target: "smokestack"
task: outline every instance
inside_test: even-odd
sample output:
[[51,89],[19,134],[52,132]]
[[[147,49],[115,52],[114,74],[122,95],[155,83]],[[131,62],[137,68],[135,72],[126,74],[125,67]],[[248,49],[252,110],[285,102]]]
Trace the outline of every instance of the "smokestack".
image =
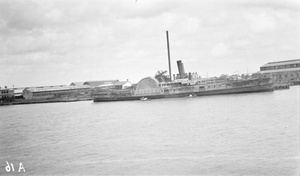
[[179,73],[180,77],[180,78],[184,78],[185,77],[185,73],[183,64],[181,60],[178,60],[177,63]]
[[167,42],[168,56],[169,71],[170,80],[172,81],[171,67],[170,58],[170,53],[169,44],[169,40],[168,31],[166,31]]

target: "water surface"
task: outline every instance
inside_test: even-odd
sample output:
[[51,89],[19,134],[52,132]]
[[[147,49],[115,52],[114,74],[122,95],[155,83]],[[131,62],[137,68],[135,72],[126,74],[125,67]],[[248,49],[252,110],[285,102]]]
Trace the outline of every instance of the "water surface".
[[[147,101],[112,102],[104,103],[94,103],[90,101],[83,102],[39,104],[8,106],[0,107],[0,175],[8,174],[5,169],[7,161],[14,164],[15,172],[9,174],[22,175],[299,175],[299,113],[300,102],[299,98],[300,86],[295,86],[290,89],[272,92],[213,96],[190,98],[166,99]],[[21,174],[16,172],[20,161],[24,165],[26,172]]]

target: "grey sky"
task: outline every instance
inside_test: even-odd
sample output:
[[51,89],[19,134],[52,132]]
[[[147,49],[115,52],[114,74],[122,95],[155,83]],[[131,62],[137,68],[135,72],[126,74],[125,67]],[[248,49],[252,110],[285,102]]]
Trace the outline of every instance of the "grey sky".
[[196,72],[202,76],[218,76],[223,73],[230,74],[237,70],[242,73],[258,71],[260,66],[270,61],[300,59],[300,38],[299,34],[300,24],[300,1],[296,0],[200,0],[137,0],[86,0],[38,0],[34,1],[24,0],[0,0],[0,86],[6,85],[11,87],[14,83],[15,87],[25,86],[67,84],[76,81],[114,79],[127,80],[137,82],[144,77],[154,75],[157,70],[168,70],[166,40],[165,31],[169,30],[172,66],[172,73],[178,72],[176,64],[176,60],[183,60],[186,72]]

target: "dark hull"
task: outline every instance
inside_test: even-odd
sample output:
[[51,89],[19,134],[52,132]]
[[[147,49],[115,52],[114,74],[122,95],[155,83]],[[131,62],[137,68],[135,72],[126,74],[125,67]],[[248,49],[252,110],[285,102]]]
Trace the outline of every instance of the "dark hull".
[[172,94],[161,94],[153,95],[133,96],[125,96],[105,97],[94,97],[94,102],[101,102],[118,101],[122,101],[139,100],[143,97],[145,97],[149,99],[153,99],[170,98],[175,98],[186,97],[192,94],[194,95],[201,96],[219,95],[226,94],[235,94],[246,93],[263,92],[267,92],[274,91],[274,88],[272,84],[266,84],[268,85],[259,86],[261,85],[253,86],[241,87],[224,89],[208,90],[204,91],[192,92],[187,92]]

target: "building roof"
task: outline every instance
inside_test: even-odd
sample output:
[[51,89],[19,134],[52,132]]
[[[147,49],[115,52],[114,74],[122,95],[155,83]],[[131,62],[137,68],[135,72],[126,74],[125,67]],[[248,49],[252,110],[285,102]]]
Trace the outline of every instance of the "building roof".
[[[23,88],[26,89],[33,89],[38,88],[36,89],[44,88],[44,89],[56,87],[64,87],[67,85],[53,85],[51,86],[42,86],[28,87]],[[19,89],[19,88],[18,87],[18,89]]]
[[296,71],[300,71],[300,67],[295,67],[297,68],[293,68],[281,69],[267,70],[260,71],[257,73],[263,73],[261,74],[266,73],[281,72],[283,72]]
[[119,81],[117,80],[103,80],[101,81],[88,81],[84,82],[83,86],[84,85],[88,85],[96,87],[100,85],[109,84],[114,84],[114,83]]
[[30,88],[24,89],[24,91],[26,90],[32,92],[42,92],[51,91],[66,90],[80,89],[91,88],[88,86],[65,86],[61,87],[55,87],[39,88]]
[[83,86],[85,82],[73,82],[69,85],[72,86]]
[[13,91],[15,92],[13,93],[17,94],[20,93],[18,94],[22,94],[23,90],[24,89],[17,89]]
[[132,86],[132,83],[128,81],[116,81],[118,82],[114,82],[105,84],[103,84],[96,87],[102,87],[117,86],[122,86],[127,83],[130,83]]
[[117,81],[119,82],[115,82],[114,85],[123,85],[127,83],[128,83],[132,84],[128,81]]
[[270,62],[260,67],[278,66],[281,65],[296,64],[300,64],[300,59],[296,59],[294,60],[289,60],[274,62]]
[[115,85],[113,84],[104,84],[102,85],[96,86],[100,88],[101,87],[107,87]]

